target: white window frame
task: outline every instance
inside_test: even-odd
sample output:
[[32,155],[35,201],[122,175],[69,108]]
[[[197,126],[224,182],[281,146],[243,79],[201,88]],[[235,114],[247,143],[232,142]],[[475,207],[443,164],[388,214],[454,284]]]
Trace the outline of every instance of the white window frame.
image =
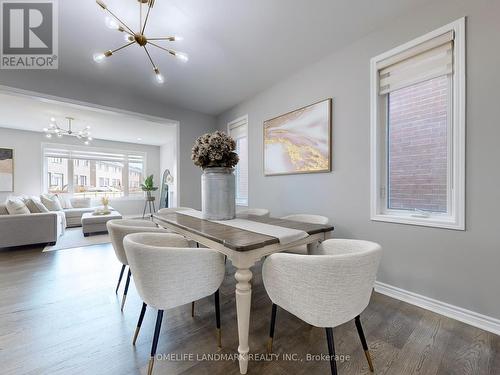
[[[460,19],[371,59],[370,102],[371,113],[370,122],[371,133],[370,138],[371,157],[370,188],[371,202],[370,206],[371,220],[458,230],[465,230],[465,139],[466,117],[466,87],[465,18]],[[386,172],[387,124],[384,104],[387,100],[387,95],[379,96],[379,76],[377,68],[377,63],[445,33],[450,31],[454,31],[454,48],[453,52],[454,70],[451,76],[450,120],[448,130],[448,213],[444,214],[388,209],[386,188],[387,184]]]
[[[232,121],[227,124],[227,134],[230,135],[231,133],[231,129],[233,129],[240,126],[245,125],[246,136],[247,142],[247,154],[246,156],[247,160],[247,164],[249,161],[248,156],[250,155],[248,154],[249,148],[248,125],[249,127],[248,118],[248,114],[243,116],[242,116]],[[240,200],[236,199],[236,204],[237,206],[248,207],[249,203],[249,172],[247,176],[248,186],[247,185],[248,190],[247,199],[245,200],[240,199]]]
[[[144,194],[130,194],[129,189],[129,154],[140,155],[142,156],[143,166],[143,174],[145,178],[148,174],[147,169],[147,152],[125,150],[96,147],[88,147],[90,146],[81,147],[73,145],[54,143],[42,143],[41,146],[42,174],[41,184],[42,182],[41,190],[43,193],[47,193],[48,181],[48,164],[47,157],[45,157],[45,149],[50,148],[54,148],[72,150],[87,151],[111,153],[121,154],[125,155],[124,165],[122,174],[123,176],[123,196],[119,197],[114,197],[113,200],[144,200]],[[68,162],[68,194],[74,194],[74,165],[72,162]],[[76,159],[71,158],[67,159],[72,161]]]

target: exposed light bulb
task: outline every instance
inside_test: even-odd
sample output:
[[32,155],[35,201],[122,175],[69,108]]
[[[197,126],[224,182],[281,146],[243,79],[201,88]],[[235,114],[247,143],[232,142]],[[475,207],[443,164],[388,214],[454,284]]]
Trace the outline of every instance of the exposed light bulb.
[[43,128],[43,131],[46,132],[48,131],[48,128]]
[[102,53],[95,53],[93,56],[93,58],[94,62],[98,63],[102,63],[104,60],[106,56]]
[[57,137],[60,138],[64,137],[63,136],[61,133],[57,133]]
[[89,145],[89,141],[85,141],[84,143],[85,145]]
[[135,40],[134,36],[130,35],[126,33],[125,32],[124,37],[125,42],[129,42],[128,43],[135,41]]
[[155,80],[156,78],[157,83],[162,84],[165,82],[165,78],[164,77],[161,73],[157,67],[154,68],[155,76]]
[[173,41],[182,41],[184,38],[181,36],[176,35],[173,37]]
[[114,30],[118,30],[120,27],[120,25],[114,18],[108,17],[105,18],[105,23],[107,27]]
[[55,129],[55,133],[59,133],[60,131],[60,129]]
[[85,129],[89,130],[91,127],[90,126],[86,126]]
[[50,120],[50,122],[54,122],[57,120],[53,117],[51,117]]
[[92,137],[88,137],[88,141],[92,141],[94,139]]
[[189,59],[188,55],[184,53],[180,52],[175,52],[175,57],[176,57],[180,60],[184,62],[187,62]]
[[46,138],[51,138],[52,136],[50,133],[48,134],[46,134]]

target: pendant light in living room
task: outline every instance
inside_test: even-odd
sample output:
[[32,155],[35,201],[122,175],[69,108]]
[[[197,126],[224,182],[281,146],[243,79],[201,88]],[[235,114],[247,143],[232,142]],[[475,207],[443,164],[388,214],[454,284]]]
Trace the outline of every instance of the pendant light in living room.
[[65,117],[68,122],[68,128],[66,129],[61,127],[57,124],[56,120],[53,116],[50,120],[49,126],[44,128],[43,129],[46,137],[50,139],[54,136],[58,138],[62,138],[64,136],[72,136],[82,141],[85,145],[89,145],[93,139],[90,130],[90,126],[87,126],[82,129],[77,131],[72,128],[72,123],[75,119],[71,117]]
[[[157,83],[163,84],[165,80],[158,67],[154,62],[148,49],[148,45],[166,52],[182,61],[188,61],[188,56],[184,53],[176,51],[168,47],[163,46],[158,43],[163,42],[174,42],[182,39],[177,36],[153,37],[146,37],[145,32],[150,13],[155,3],[155,0],[137,0],[139,4],[139,30],[135,31],[113,13],[102,0],[96,0],[96,2],[108,15],[105,20],[107,26],[112,29],[124,33],[125,44],[115,49],[106,51],[102,53],[94,54],[93,58],[96,63],[100,63],[115,53],[132,45],[136,45],[143,49],[151,64]],[[147,10],[143,18],[143,6],[147,5]]]

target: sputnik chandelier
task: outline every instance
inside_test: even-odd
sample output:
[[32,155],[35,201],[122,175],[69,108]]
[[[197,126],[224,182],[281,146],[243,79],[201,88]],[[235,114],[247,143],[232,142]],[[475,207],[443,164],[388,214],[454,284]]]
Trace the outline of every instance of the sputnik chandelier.
[[93,138],[91,137],[90,126],[87,126],[83,129],[75,132],[72,128],[72,121],[75,119],[71,117],[65,117],[68,122],[68,128],[66,129],[61,128],[57,123],[55,118],[52,117],[50,120],[49,126],[43,129],[44,132],[47,138],[51,138],[54,136],[61,138],[64,136],[72,136],[82,141],[85,145],[89,145]]
[[[182,61],[187,61],[188,57],[185,53],[179,52],[159,45],[158,42],[163,41],[168,41],[170,42],[182,40],[177,36],[155,37],[150,38],[146,37],[145,32],[151,9],[152,9],[156,0],[137,0],[139,4],[139,31],[135,31],[126,24],[112,12],[102,0],[96,0],[96,3],[106,12],[110,15],[106,19],[106,25],[110,28],[118,31],[124,33],[126,44],[118,48],[101,53],[94,54],[93,58],[95,62],[99,63],[105,60],[105,58],[112,56],[116,52],[135,44],[144,49],[147,56],[152,65],[156,80],[160,84],[164,83],[165,79],[158,67],[154,62],[147,47],[152,46],[166,52]],[[147,4],[147,11],[143,21],[143,6]]]

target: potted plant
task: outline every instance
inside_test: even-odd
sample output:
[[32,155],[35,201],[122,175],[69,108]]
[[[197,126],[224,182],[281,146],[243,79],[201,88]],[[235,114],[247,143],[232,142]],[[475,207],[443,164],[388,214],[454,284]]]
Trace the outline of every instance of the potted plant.
[[208,133],[203,135],[197,139],[192,149],[192,154],[191,158],[196,166],[202,168],[203,172],[201,180],[202,188],[202,211],[204,219],[221,220],[227,220],[235,217],[235,183],[234,168],[240,160],[236,152],[236,142],[231,137],[220,131],[212,133]]
[[154,198],[151,193],[154,191],[159,190],[157,189],[159,188],[154,186],[153,175],[150,175],[145,179],[143,184],[141,184],[141,187],[142,191],[145,191],[147,195],[147,201],[154,201]]

